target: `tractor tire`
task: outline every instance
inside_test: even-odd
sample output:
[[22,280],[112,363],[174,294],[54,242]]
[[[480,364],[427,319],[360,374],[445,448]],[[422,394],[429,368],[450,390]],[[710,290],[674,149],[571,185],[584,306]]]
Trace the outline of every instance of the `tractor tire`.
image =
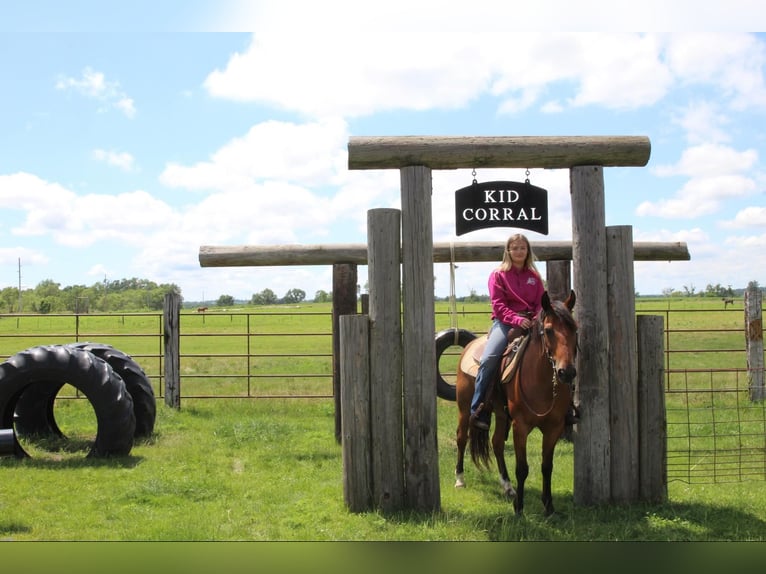
[[436,334],[435,339],[436,361],[436,374],[437,396],[445,400],[452,401],[456,401],[456,392],[455,385],[448,383],[441,374],[439,368],[439,362],[441,357],[445,350],[451,346],[457,345],[464,348],[469,342],[476,338],[476,335],[470,331],[463,329],[446,329]]
[[83,349],[106,361],[123,380],[128,391],[132,397],[136,424],[134,438],[149,438],[153,433],[156,417],[156,400],[152,386],[147,376],[138,363],[125,353],[107,344],[83,342],[69,344],[70,347]]
[[[151,384],[141,367],[128,355],[107,344],[84,342],[67,344],[68,347],[87,351],[106,361],[123,380],[133,400],[136,423],[134,438],[147,438],[152,435],[156,417],[156,401]],[[44,437],[55,436],[64,437],[56,423],[54,413],[54,405],[56,397],[64,383],[60,381],[39,381],[29,385],[16,402],[15,417],[16,432],[22,437],[33,436]]]
[[[132,448],[136,422],[132,398],[122,379],[107,362],[84,350],[64,345],[50,345],[33,347],[15,354],[0,365],[0,428],[13,428],[15,411],[19,399],[28,387],[39,382],[69,384],[81,391],[92,405],[97,419],[97,433],[93,444],[87,456],[93,458],[128,455]],[[15,437],[17,457],[29,457]]]

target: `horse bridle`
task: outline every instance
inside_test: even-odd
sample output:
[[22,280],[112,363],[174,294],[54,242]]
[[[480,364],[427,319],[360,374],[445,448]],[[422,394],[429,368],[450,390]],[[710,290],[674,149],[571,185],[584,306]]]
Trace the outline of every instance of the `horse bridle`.
[[[548,415],[553,409],[557,395],[559,380],[555,366],[555,360],[553,357],[544,332],[544,322],[545,314],[542,314],[538,321],[539,326],[538,335],[542,342],[542,350],[544,355],[550,363],[553,374],[552,377],[552,398],[550,407],[543,413],[537,413],[529,404],[524,393],[523,385],[519,384],[519,393],[527,409],[538,417],[542,418]],[[577,333],[575,330],[575,357],[579,346],[579,342],[577,338]],[[575,388],[574,381],[568,383],[570,386],[570,392],[574,393]]]

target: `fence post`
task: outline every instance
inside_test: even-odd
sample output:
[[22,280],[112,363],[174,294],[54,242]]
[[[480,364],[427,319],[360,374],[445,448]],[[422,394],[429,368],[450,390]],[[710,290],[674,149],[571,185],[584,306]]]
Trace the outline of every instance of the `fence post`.
[[163,311],[164,321],[164,368],[165,390],[165,405],[175,408],[180,408],[181,389],[180,384],[180,309],[181,297],[179,293],[171,292],[165,294]]
[[369,318],[365,315],[343,315],[339,319],[340,342],[340,401],[342,432],[342,451],[344,498],[347,506],[351,512],[364,512],[372,509],[371,432],[370,405]]
[[344,315],[356,315],[357,307],[356,291],[357,287],[357,265],[349,263],[333,264],[332,316],[333,384],[333,393],[335,405],[335,435],[337,444],[341,444],[342,415],[340,405],[340,353],[339,318]]
[[577,397],[584,413],[574,432],[574,504],[588,506],[608,503],[610,499],[609,359],[608,318],[607,314],[606,239],[603,167],[595,166],[579,166],[570,169],[570,182],[572,213],[574,282],[577,299],[575,311],[579,328],[580,351],[577,366]]
[[433,175],[428,167],[412,166],[400,169],[402,209],[402,258],[403,322],[404,461],[406,504],[407,508],[422,511],[435,511],[440,509],[440,488],[437,431],[436,356],[433,336],[435,332],[431,187]]
[[639,315],[637,318],[638,404],[639,466],[640,500],[653,503],[666,501],[667,497],[667,442],[666,413],[664,386],[664,333],[663,317],[659,315]]
[[370,292],[369,306],[370,314],[371,444],[373,488],[373,505],[383,511],[399,510],[403,508],[405,492],[404,477],[403,428],[401,301],[400,272],[400,210],[383,208],[368,210],[368,273]]
[[750,282],[745,292],[745,322],[747,357],[748,383],[750,401],[763,401],[766,397],[766,390],[764,386],[764,356],[762,310],[762,292],[755,282]]
[[632,226],[610,226],[606,228],[607,246],[607,294],[609,355],[610,449],[610,461],[611,501],[618,503],[634,503],[639,498],[639,465],[637,376],[636,353],[635,298],[633,264]]

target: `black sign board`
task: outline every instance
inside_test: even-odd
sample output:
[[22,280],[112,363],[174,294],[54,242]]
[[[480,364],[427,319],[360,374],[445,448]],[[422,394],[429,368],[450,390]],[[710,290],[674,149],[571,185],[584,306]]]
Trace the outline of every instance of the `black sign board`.
[[479,183],[475,181],[469,186],[455,191],[456,232],[457,236],[473,231],[493,227],[512,227],[526,229],[548,235],[548,217],[547,190],[534,186],[527,182],[499,181]]

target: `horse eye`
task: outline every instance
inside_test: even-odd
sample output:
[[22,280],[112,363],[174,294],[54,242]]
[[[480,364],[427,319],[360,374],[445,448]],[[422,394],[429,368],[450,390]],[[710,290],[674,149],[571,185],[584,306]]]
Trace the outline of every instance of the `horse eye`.
[[544,330],[547,337],[551,337],[553,336],[555,332],[553,328],[551,327],[546,327]]

